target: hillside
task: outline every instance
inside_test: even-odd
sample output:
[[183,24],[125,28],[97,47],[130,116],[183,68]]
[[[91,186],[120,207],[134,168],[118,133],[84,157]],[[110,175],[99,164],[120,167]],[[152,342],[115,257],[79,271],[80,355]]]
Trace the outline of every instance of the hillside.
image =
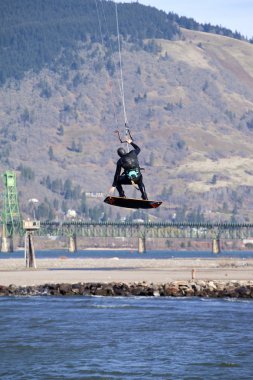
[[[145,39],[143,48],[128,39],[122,43],[122,56],[126,106],[129,126],[137,144],[143,148],[140,157],[141,166],[145,167],[144,180],[150,198],[164,199],[164,205],[152,215],[168,220],[225,220],[252,221],[253,199],[253,163],[252,144],[253,122],[253,46],[246,42],[218,35],[181,29],[181,37],[176,40],[160,39]],[[107,192],[111,184],[117,158],[116,149],[120,145],[114,132],[117,127],[124,133],[124,118],[118,84],[118,53],[106,46],[88,39],[69,51],[61,51],[51,66],[36,73],[29,70],[21,80],[10,79],[0,88],[0,115],[1,127],[0,168],[2,172],[8,169],[17,169],[21,203],[23,212],[29,212],[28,199],[36,197],[40,200],[39,213],[42,218],[62,217],[68,208],[78,209],[80,217],[99,219],[102,215],[104,219],[124,216],[130,217],[132,212],[103,206],[100,199],[87,199],[87,192]],[[135,190],[129,188],[127,194],[136,195]]]
[[[0,4],[0,52],[1,56],[0,65],[0,86],[9,78],[21,79],[26,71],[31,70],[38,72],[45,66],[55,69],[54,61],[63,49],[68,52],[64,55],[64,63],[68,65],[71,55],[71,51],[76,49],[79,43],[87,41],[97,42],[103,40],[105,45],[110,47],[114,45],[111,41],[112,37],[117,35],[117,29],[115,13],[115,5],[113,1],[97,0],[14,0],[10,1],[2,0]],[[178,23],[168,17],[167,13],[136,3],[129,3],[118,4],[120,19],[120,32],[123,37],[141,45],[144,38],[156,38],[175,39],[179,33]]]
[[[117,35],[117,30],[115,8],[115,2],[108,0],[13,0],[3,0],[0,4],[0,22],[1,26],[0,33],[0,87],[9,78],[22,79],[27,70],[32,70],[37,73],[45,66],[55,70],[55,60],[64,48],[67,52],[64,57],[64,64],[68,64],[71,57],[71,50],[75,50],[80,42],[90,41],[99,43],[103,38],[103,43],[108,47],[117,49],[116,45],[110,40]],[[143,39],[161,38],[169,40],[176,40],[180,35],[180,27],[188,29],[219,34],[239,39],[245,39],[240,33],[232,31],[222,26],[207,24],[200,24],[191,18],[181,17],[171,12],[167,14],[153,7],[143,5],[136,2],[122,3],[117,4],[120,27],[120,33],[124,39],[135,43],[139,48],[143,48]]]

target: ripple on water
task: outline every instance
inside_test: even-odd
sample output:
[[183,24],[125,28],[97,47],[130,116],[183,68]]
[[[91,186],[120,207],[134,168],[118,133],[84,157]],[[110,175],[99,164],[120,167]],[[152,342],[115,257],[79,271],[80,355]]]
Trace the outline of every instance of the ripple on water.
[[104,297],[31,297],[10,298],[4,297],[0,299],[0,354],[1,360],[0,375],[1,380],[30,379],[42,380],[49,379],[146,379],[215,379],[234,380],[251,379],[253,371],[253,336],[249,324],[253,311],[253,301],[230,300],[157,298],[134,297],[128,298]]

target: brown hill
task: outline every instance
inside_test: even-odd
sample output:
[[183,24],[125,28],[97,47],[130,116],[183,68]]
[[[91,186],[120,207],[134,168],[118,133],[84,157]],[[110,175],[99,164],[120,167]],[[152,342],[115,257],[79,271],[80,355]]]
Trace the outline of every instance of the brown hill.
[[[164,206],[155,215],[167,219],[174,217],[183,220],[201,218],[220,220],[252,220],[253,168],[252,142],[253,126],[253,46],[248,43],[226,37],[187,30],[182,30],[182,39],[177,41],[156,40],[157,49],[150,51],[138,49],[125,42],[122,47],[123,70],[126,106],[129,126],[137,144],[141,146],[140,164],[145,168],[144,178],[149,197],[164,199]],[[10,81],[0,91],[1,148],[0,153],[0,170],[15,169],[19,173],[18,186],[21,191],[20,198],[23,210],[27,211],[28,199],[35,196],[42,202],[47,198],[52,207],[59,211],[64,200],[64,209],[71,208],[79,209],[81,197],[66,197],[59,182],[65,183],[67,179],[71,180],[71,186],[78,192],[107,192],[112,182],[119,143],[113,131],[118,127],[124,134],[124,123],[120,93],[117,79],[119,74],[114,65],[118,63],[118,55],[108,53],[101,46],[87,43],[79,46],[70,68],[66,68],[61,62],[61,56],[55,66],[55,71],[45,69],[38,74],[29,72],[21,82]],[[101,199],[89,201],[90,208],[101,203]],[[57,180],[59,185],[53,188],[47,184]],[[131,196],[134,191],[130,188],[126,193]],[[123,211],[122,215],[128,215],[130,211]],[[104,209],[109,213],[108,205]]]

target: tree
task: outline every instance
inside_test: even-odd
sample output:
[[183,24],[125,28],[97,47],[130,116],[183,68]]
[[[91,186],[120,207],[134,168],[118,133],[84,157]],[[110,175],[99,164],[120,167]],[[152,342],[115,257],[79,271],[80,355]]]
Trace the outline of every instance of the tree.
[[62,125],[57,129],[57,133],[59,136],[63,136],[64,134],[64,129]]
[[68,207],[68,206],[66,201],[63,201],[61,207],[62,212],[65,214],[67,213]]
[[77,148],[77,151],[80,153],[82,153],[83,149],[83,146],[81,141],[79,140]]
[[37,216],[39,219],[52,220],[55,218],[54,210],[53,209],[50,203],[46,197],[44,201],[38,206],[37,211]]
[[50,146],[48,152],[49,157],[50,161],[54,160],[54,154],[52,146]]
[[71,199],[72,197],[72,183],[70,179],[67,179],[64,184],[63,188],[64,196],[65,199]]
[[63,187],[62,180],[56,179],[54,180],[53,180],[51,184],[51,188],[52,192],[56,193],[61,194],[63,190]]
[[49,189],[51,189],[51,180],[49,174],[46,178],[45,184],[46,182],[46,187]]
[[76,152],[76,148],[77,150],[76,145],[76,144],[74,140],[72,140],[71,149],[71,151]]
[[58,199],[54,199],[53,204],[54,209],[57,210],[59,209],[59,200]]
[[81,201],[81,203],[78,209],[78,213],[82,214],[86,214],[87,212],[87,206],[85,198],[82,198]]
[[23,166],[22,164],[18,166],[18,171],[19,169],[21,173],[21,177],[25,182],[29,181],[33,181],[35,177],[35,174],[33,170],[29,167]]
[[215,185],[217,182],[217,176],[218,175],[214,174],[211,180],[211,184]]
[[52,95],[52,90],[49,84],[45,81],[41,81],[38,86],[41,90],[40,92],[40,96],[43,98],[49,99]]
[[[1,49],[0,72],[0,86],[9,78],[21,79],[27,71],[32,70],[38,72],[47,65],[51,69],[60,71],[64,65],[72,70],[78,70],[83,63],[76,53],[76,48],[81,41],[88,44],[88,39],[93,43],[102,41],[98,31],[98,25],[97,14],[94,10],[94,0],[60,0],[56,1],[48,0],[38,1],[28,0],[1,1],[0,21],[1,25],[1,46],[5,48]],[[160,51],[160,47],[154,43],[155,38],[173,40],[181,34],[179,27],[196,30],[200,30],[228,36],[239,39],[243,39],[242,35],[220,26],[214,26],[210,24],[200,24],[191,18],[180,17],[172,12],[168,13],[134,2],[130,4],[119,4],[121,38],[130,41],[136,48],[147,49],[153,53]],[[100,18],[106,17],[108,30],[101,28],[105,46],[109,50],[116,45],[115,14],[112,1],[103,1],[103,11]],[[47,98],[51,96],[51,89],[49,84],[42,85],[41,96]],[[80,83],[81,79],[77,73],[72,82],[74,87]],[[107,70],[112,74],[115,68],[109,58]],[[95,70],[102,70],[101,60],[93,65]],[[144,40],[152,41],[146,44]],[[107,38],[108,34],[113,38]]]
[[22,121],[24,125],[25,127],[27,123],[31,122],[31,119],[29,111],[26,107],[23,112],[20,116],[21,121]]

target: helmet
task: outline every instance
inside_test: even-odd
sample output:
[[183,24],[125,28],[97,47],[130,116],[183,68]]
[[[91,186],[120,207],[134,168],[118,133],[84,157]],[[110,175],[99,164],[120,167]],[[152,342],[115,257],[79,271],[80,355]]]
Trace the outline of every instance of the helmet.
[[123,148],[118,148],[117,152],[120,157],[124,156],[126,153],[125,149]]

